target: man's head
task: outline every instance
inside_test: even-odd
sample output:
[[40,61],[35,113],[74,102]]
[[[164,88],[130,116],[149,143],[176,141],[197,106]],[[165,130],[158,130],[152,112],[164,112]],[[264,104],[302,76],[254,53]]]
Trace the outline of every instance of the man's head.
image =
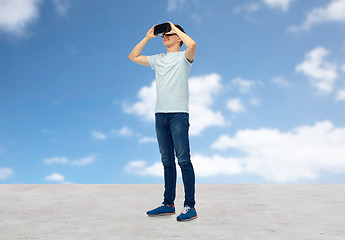
[[[180,39],[177,34],[164,34],[163,39],[163,44],[167,47],[168,47],[175,44],[179,43],[179,47],[181,47],[183,44],[182,39],[181,41],[181,37]],[[184,29],[179,25],[178,24],[174,24],[176,27],[184,33],[185,33]]]

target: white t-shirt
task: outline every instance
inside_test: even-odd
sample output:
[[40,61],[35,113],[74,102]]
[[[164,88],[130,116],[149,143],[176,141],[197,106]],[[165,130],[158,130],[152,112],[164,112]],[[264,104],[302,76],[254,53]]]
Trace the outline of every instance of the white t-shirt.
[[156,113],[189,112],[188,104],[189,98],[188,77],[192,64],[186,59],[185,54],[185,50],[181,52],[173,52],[157,54],[158,55],[147,56],[150,65],[153,70],[155,70],[156,80]]

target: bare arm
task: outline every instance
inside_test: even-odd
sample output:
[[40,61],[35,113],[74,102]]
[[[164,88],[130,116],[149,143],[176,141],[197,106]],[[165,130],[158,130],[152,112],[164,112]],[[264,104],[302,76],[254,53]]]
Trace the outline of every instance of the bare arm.
[[174,23],[169,22],[172,30],[168,33],[176,33],[186,46],[187,48],[185,52],[185,55],[189,62],[193,62],[195,57],[196,49],[196,42],[189,36],[185,33],[184,33],[173,24]]
[[128,56],[130,60],[136,63],[146,66],[150,66],[150,65],[146,56],[141,55],[142,50],[149,40],[158,36],[153,35],[154,27],[152,27],[147,33],[145,37],[136,45]]

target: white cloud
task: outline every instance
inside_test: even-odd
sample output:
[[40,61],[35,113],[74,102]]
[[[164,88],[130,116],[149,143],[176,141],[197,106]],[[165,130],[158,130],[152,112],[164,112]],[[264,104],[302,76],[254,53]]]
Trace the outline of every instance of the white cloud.
[[[195,173],[199,177],[206,177],[215,176],[221,174],[229,175],[230,174],[237,174],[242,172],[243,170],[241,166],[236,159],[232,158],[224,158],[220,156],[216,155],[209,157],[204,156],[197,154],[191,157]],[[160,177],[164,174],[163,170],[164,168],[161,162],[156,162],[151,165],[147,165],[147,162],[142,160],[138,161],[132,161],[128,163],[125,167],[125,171],[128,173],[134,174],[142,176],[153,176]],[[178,175],[180,174],[180,171],[177,171]]]
[[337,77],[337,69],[336,64],[325,61],[324,58],[329,54],[328,50],[322,47],[318,47],[307,53],[305,57],[305,61],[296,66],[296,72],[302,72],[309,77],[312,85],[322,91],[328,93],[332,92],[334,83]]
[[[233,138],[223,134],[211,147],[220,150],[225,150],[229,148],[236,148],[243,151],[246,155],[244,158],[237,158],[223,157],[216,155],[209,157],[196,154],[191,157],[195,168],[196,174],[201,177],[215,176],[221,174],[228,175],[246,173],[259,174],[268,180],[272,180],[278,182],[294,182],[303,179],[316,179],[322,171],[337,173],[345,172],[345,133],[345,128],[335,128],[332,123],[327,121],[317,123],[313,126],[300,126],[288,132],[283,132],[273,129],[245,130],[237,132]],[[144,161],[133,161],[126,166],[127,172],[142,175],[162,176],[162,166],[160,162],[149,165]]]
[[340,90],[338,91],[336,96],[336,100],[339,101],[345,100],[345,89]]
[[293,25],[289,30],[294,32],[302,30],[307,30],[309,29],[316,24],[318,24],[326,22],[345,22],[345,0],[332,0],[327,6],[315,8],[307,14],[307,16],[304,22],[299,26]]
[[262,0],[262,4],[261,2],[245,3],[236,5],[233,11],[234,13],[238,13],[243,12],[248,14],[259,11],[261,9],[262,9],[264,4],[270,7],[270,8],[281,9],[284,11],[287,11],[289,7],[294,0]]
[[122,136],[124,136],[128,137],[132,135],[133,135],[133,130],[125,126],[126,127],[124,127],[119,130],[119,134]]
[[214,97],[218,94],[222,87],[221,82],[221,75],[215,74],[211,74],[198,77],[192,77],[189,79],[190,99],[189,103],[190,107],[190,125],[191,123],[190,132],[191,135],[198,135],[204,130],[209,127],[214,126],[224,126],[225,122],[224,118],[221,112],[219,111],[216,112],[211,109],[214,99]]
[[127,164],[125,168],[126,173],[130,173],[142,176],[148,176],[146,175],[155,176],[163,176],[163,167],[161,162],[157,162],[150,166],[147,166],[147,164],[145,161],[140,160],[136,161],[132,161]]
[[168,0],[168,2],[167,11],[170,12],[178,9],[179,8],[183,7],[182,6],[185,2],[185,0]]
[[13,171],[11,168],[0,168],[0,180],[5,180],[9,178],[9,177],[13,175],[14,172]]
[[238,88],[240,92],[245,93],[249,92],[252,88],[256,85],[254,81],[243,79],[239,77],[234,79],[231,82],[231,84]]
[[72,161],[71,160],[70,165],[79,166],[83,166],[91,164],[95,161],[94,158],[94,156],[90,156],[82,158],[81,158],[77,160]]
[[287,80],[282,76],[279,76],[272,79],[272,81],[273,83],[281,86],[286,87],[290,86],[290,82]]
[[250,102],[251,105],[256,106],[260,104],[260,100],[258,99],[251,99]]
[[233,146],[233,142],[230,136],[226,135],[221,135],[218,140],[211,145],[211,148],[221,150],[225,150]]
[[[222,135],[211,147],[215,149],[224,151],[230,148],[234,148],[243,152],[244,157],[227,157],[216,155],[210,157],[199,154],[192,155],[192,160],[197,177],[207,177],[221,175],[248,174],[258,175],[269,181],[276,182],[296,182],[302,180],[314,180],[318,178],[321,173],[336,173],[340,174],[345,172],[345,128],[335,128],[330,121],[317,122],[314,126],[301,126],[287,132],[282,132],[276,129],[240,130],[233,137],[226,135]],[[163,167],[160,161],[149,165],[144,161],[132,161],[127,164],[125,168],[126,172],[143,176],[163,176]]]
[[139,141],[140,144],[149,143],[153,142],[154,143],[158,142],[157,141],[157,139],[156,138],[148,137],[142,137]]
[[0,0],[0,32],[4,32],[13,35],[20,36],[26,34],[28,25],[35,21],[39,16],[39,5],[41,2],[41,0]]
[[227,135],[221,136],[211,147],[219,150],[225,150],[229,148],[235,148],[240,150],[247,155],[241,158],[237,158],[237,162],[242,164],[245,173],[249,173],[258,174],[269,180],[280,182],[294,182],[303,179],[313,180],[317,178],[321,172],[341,173],[345,171],[345,128],[335,128],[332,123],[327,121],[317,123],[313,126],[301,126],[296,128],[289,132],[281,132],[275,129],[242,130],[237,132],[233,138]]
[[107,138],[106,134],[102,133],[104,132],[96,131],[91,131],[91,134],[93,138],[95,141],[100,140],[106,140]]
[[119,129],[114,129],[112,130],[107,134],[100,131],[91,131],[91,134],[93,138],[95,141],[100,140],[105,140],[114,136],[123,137],[130,137],[134,135],[138,136],[142,136],[141,135],[140,133],[135,133],[132,129],[127,126],[125,126]]
[[121,129],[117,130],[111,130],[110,134],[113,135],[124,137],[130,137],[134,135],[134,131],[130,128],[126,126],[122,127]]
[[60,182],[64,181],[65,177],[64,179],[64,176],[58,173],[54,173],[50,175],[45,177],[45,180],[50,181]]
[[68,158],[62,157],[55,157],[51,158],[48,158],[43,160],[45,164],[68,164],[69,162]]
[[292,2],[294,0],[264,0],[262,1],[270,7],[273,8],[280,8],[285,11],[288,10],[289,6]]
[[260,5],[257,3],[247,3],[245,4],[240,4],[236,6],[235,5],[234,12],[234,13],[245,12],[249,12],[247,13],[254,12],[255,12],[259,10],[260,9]]
[[55,7],[55,10],[61,15],[65,15],[70,7],[70,0],[52,0],[53,3]]
[[242,99],[237,98],[236,99],[232,99],[228,100],[226,107],[226,108],[235,113],[243,112],[246,111],[245,107],[242,105],[241,100]]
[[226,158],[216,155],[209,157],[197,154],[192,156],[192,160],[193,166],[195,170],[195,174],[199,177],[207,177],[219,175],[227,175],[238,174],[243,172],[243,168],[237,159],[229,157],[230,158]]
[[341,69],[341,70],[345,72],[345,65],[344,63]]
[[[220,111],[214,112],[211,108],[215,97],[222,88],[220,75],[214,73],[212,74],[189,78],[189,88],[190,96],[189,100],[190,112],[190,121],[191,125],[190,132],[191,135],[199,135],[205,128],[213,126],[224,126],[225,124],[224,118]],[[140,89],[138,95],[139,101],[131,105],[124,105],[123,108],[126,113],[136,114],[145,120],[154,121],[154,117],[156,94],[156,90],[155,81],[153,81],[149,87],[146,86]]]
[[82,158],[75,160],[69,160],[68,158],[64,157],[57,157],[47,158],[43,160],[44,163],[48,165],[53,164],[61,164],[75,166],[83,166],[87,165],[92,164],[95,160],[93,155],[90,155],[90,156]]
[[126,113],[135,114],[141,117],[142,117],[143,120],[152,121],[154,120],[155,105],[156,97],[156,83],[154,80],[149,87],[145,86],[140,89],[138,93],[139,102],[136,103],[130,106],[131,105],[125,104],[123,105],[123,109]]
[[96,141],[99,140],[104,140],[109,139],[113,137],[117,137],[128,138],[133,137],[133,136],[138,138],[140,144],[153,142],[157,142],[155,138],[150,137],[146,137],[142,136],[142,134],[138,132],[135,132],[134,130],[127,126],[125,126],[119,129],[114,129],[110,130],[108,134],[106,134],[102,132],[96,131],[92,131],[92,136]]

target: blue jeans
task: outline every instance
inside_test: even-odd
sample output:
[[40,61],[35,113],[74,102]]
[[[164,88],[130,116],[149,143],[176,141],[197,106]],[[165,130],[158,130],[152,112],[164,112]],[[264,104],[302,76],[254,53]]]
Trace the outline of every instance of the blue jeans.
[[194,209],[195,203],[195,176],[193,166],[190,159],[189,134],[188,135],[189,127],[189,113],[155,113],[155,119],[156,133],[162,162],[164,167],[164,181],[165,185],[164,198],[164,203],[173,206],[176,194],[176,179],[177,177],[175,159],[175,151],[178,163],[181,169],[183,182],[184,186],[185,196],[184,206],[188,205]]

